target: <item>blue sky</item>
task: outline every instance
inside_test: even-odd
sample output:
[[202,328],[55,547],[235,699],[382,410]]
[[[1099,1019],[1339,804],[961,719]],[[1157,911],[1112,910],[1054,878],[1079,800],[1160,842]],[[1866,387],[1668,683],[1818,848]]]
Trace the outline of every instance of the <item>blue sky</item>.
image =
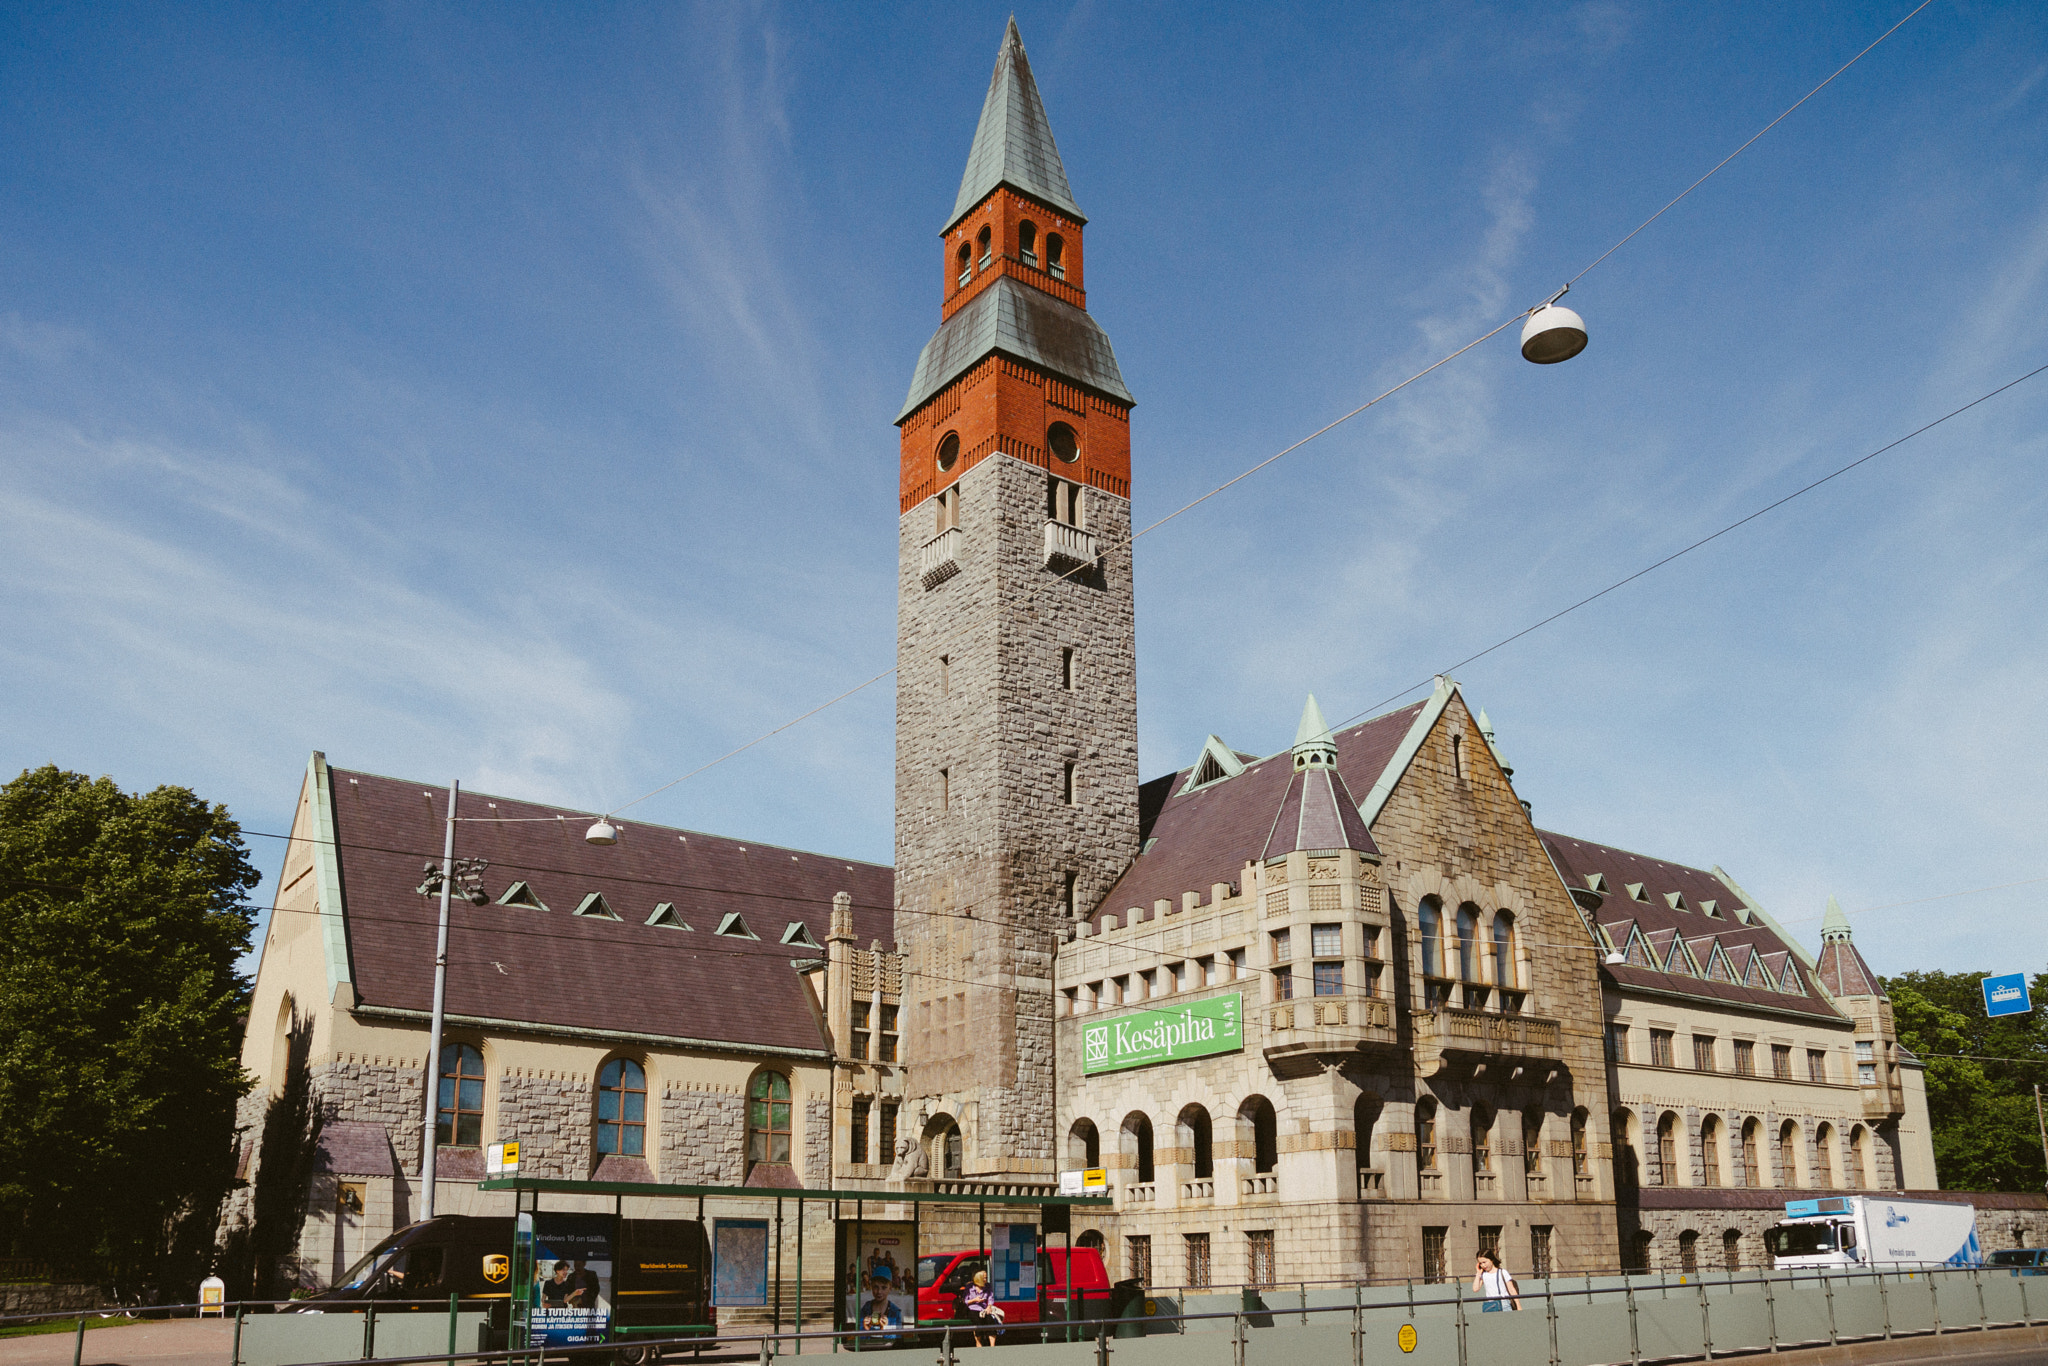
[[[284,830],[308,750],[347,766],[593,808],[615,807],[891,665],[894,639],[896,410],[939,310],[939,244],[1008,9],[962,6],[24,7],[0,17],[0,771],[52,761],[137,786],[186,783],[261,831]],[[2048,359],[2048,26],[2038,5],[1937,2],[1572,291],[1593,343],[1567,366],[1523,364],[1508,333],[1137,545],[1142,757],[1148,776],[1191,762],[1206,732],[1254,752],[1283,747],[1311,689],[1334,719],[1367,709],[1515,630]],[[1146,523],[1542,298],[1906,12],[1910,4],[1257,7],[1216,14],[1086,2],[1016,10],[1088,230],[1090,299],[1134,393],[1135,513]],[[1661,856],[1725,868],[1811,944],[1829,892],[1853,910],[2048,874],[2044,377],[1460,673],[1544,825]],[[644,818],[883,861],[891,855],[892,688],[886,682],[634,810]],[[1856,917],[1858,941],[1877,968],[2038,969],[2048,957],[2048,882]]]

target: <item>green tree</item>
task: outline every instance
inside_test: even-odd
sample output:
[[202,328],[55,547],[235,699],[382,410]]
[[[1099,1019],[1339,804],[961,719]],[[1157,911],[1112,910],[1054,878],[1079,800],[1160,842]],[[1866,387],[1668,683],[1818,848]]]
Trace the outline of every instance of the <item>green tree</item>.
[[[2048,1025],[2034,1014],[1989,1019],[1984,1008],[1981,983],[1986,973],[1912,972],[1884,979],[1901,1042],[1924,1061],[1933,1148],[1939,1180],[1944,1189],[2040,1190],[2047,1175],[2033,1098],[2034,1082],[2048,1083]],[[2048,1003],[2048,973],[2032,978],[2033,999]]]
[[249,946],[254,915],[244,896],[259,880],[231,816],[180,787],[126,794],[114,782],[44,766],[0,787],[0,1244],[10,1254],[122,1284],[153,1280],[167,1293],[189,1296],[205,1271],[221,1200],[233,1178],[233,1108],[248,1084],[239,1065],[239,1017],[249,985],[234,967]]

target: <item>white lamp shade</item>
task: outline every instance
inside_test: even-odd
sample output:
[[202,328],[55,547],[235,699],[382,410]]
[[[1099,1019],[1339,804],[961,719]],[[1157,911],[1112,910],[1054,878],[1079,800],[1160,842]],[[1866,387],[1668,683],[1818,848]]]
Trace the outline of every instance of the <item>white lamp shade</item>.
[[1537,310],[1528,318],[1522,331],[1521,350],[1525,359],[1536,364],[1553,364],[1567,360],[1579,354],[1587,345],[1588,337],[1581,317],[1571,309],[1552,304]]
[[601,819],[588,828],[585,838],[587,843],[598,846],[613,846],[618,842],[618,831],[608,820]]

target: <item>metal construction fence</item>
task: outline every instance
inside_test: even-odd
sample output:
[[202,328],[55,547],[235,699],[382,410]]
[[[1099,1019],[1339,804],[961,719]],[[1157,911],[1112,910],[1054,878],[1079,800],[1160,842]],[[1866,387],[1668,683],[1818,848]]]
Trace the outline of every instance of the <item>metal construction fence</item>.
[[[921,1326],[890,1334],[854,1331],[759,1332],[666,1340],[632,1339],[633,1359],[648,1361],[647,1350],[759,1359],[795,1354],[919,1350],[947,1365],[996,1351],[1012,1366],[1086,1366],[1274,1366],[1402,1361],[1427,1366],[1504,1362],[1581,1366],[1713,1358],[1720,1355],[2048,1324],[2048,1286],[1998,1268],[1943,1268],[1916,1270],[1774,1271],[1532,1278],[1521,1281],[1519,1309],[1491,1310],[1462,1283],[1208,1288],[1150,1292],[1127,1316],[1009,1328],[997,1348],[975,1347],[969,1326]],[[357,1311],[292,1312],[293,1304],[229,1304],[236,1326],[231,1366],[299,1366],[310,1363],[539,1363],[537,1349],[482,1350],[484,1314],[453,1301],[430,1312]],[[606,1366],[622,1353],[622,1343],[547,1350],[547,1361]],[[149,1312],[191,1314],[198,1306],[167,1306]]]

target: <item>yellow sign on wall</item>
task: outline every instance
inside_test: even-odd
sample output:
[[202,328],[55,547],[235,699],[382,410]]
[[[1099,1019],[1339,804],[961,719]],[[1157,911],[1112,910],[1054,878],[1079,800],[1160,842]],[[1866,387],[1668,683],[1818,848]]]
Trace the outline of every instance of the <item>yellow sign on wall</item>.
[[1397,1343],[1403,1353],[1413,1353],[1418,1343],[1418,1335],[1416,1327],[1411,1323],[1401,1325],[1397,1335]]
[[1107,1171],[1103,1168],[1092,1168],[1083,1170],[1082,1179],[1083,1188],[1087,1190],[1103,1190],[1107,1188]]

